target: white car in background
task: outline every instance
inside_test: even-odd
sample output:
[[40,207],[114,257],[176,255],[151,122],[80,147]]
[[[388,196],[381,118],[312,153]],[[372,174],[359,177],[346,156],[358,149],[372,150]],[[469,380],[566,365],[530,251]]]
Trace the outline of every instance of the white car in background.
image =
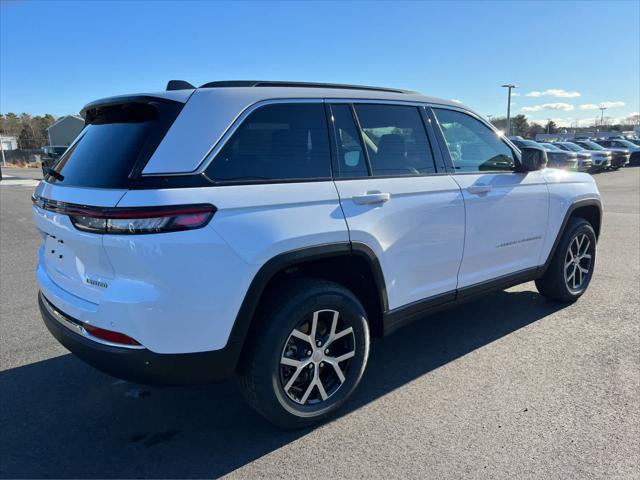
[[534,280],[540,293],[553,300],[573,303],[587,290],[594,271],[602,211],[598,188],[589,174],[546,168],[546,152],[536,147],[519,150],[484,119],[458,103],[395,89],[343,85],[232,81],[208,83],[198,89],[184,82],[170,82],[169,91],[107,98],[89,104],[82,110],[87,126],[35,190],[32,216],[42,236],[36,274],[40,289],[39,304],[46,325],[57,340],[83,360],[117,377],[151,384],[194,384],[236,376],[247,401],[269,420],[284,427],[301,427],[327,419],[353,394],[367,365],[370,335],[383,336],[434,311],[499,289]]

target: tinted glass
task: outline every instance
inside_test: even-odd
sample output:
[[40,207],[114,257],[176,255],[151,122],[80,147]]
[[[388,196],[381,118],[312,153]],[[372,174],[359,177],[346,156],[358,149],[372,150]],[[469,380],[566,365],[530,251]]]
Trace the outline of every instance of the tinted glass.
[[539,145],[542,145],[548,149],[551,150],[557,151],[561,150],[559,147],[553,144],[549,143],[542,143]]
[[355,107],[362,131],[372,170],[373,176],[421,175],[435,172],[435,168],[432,154],[420,113],[417,107],[409,106],[385,105],[366,105],[362,104]]
[[65,186],[76,186],[94,188],[128,188],[130,181],[130,174],[134,173],[134,166],[139,172],[162,139],[183,105],[176,102],[154,103],[155,104],[132,103],[91,109],[86,114],[86,125],[77,140],[52,167],[65,178],[61,179],[46,175],[45,180],[50,183],[58,183]]
[[489,128],[478,120],[464,113],[456,111],[443,109],[433,109],[442,130],[456,172],[499,171],[510,171],[514,169],[515,165],[514,155],[511,149]]
[[331,177],[331,172],[328,133],[323,103],[318,103],[308,104],[272,104],[259,108],[250,114],[217,155],[207,170],[207,176],[216,181],[249,181],[295,179],[322,178]]
[[537,142],[530,140],[517,140],[512,142],[520,148],[528,147],[539,148],[540,148],[540,146]]
[[561,145],[572,151],[577,152],[584,150],[583,148],[576,144],[568,142],[569,143],[564,143]]
[[590,141],[582,141],[578,142],[575,142],[587,149],[594,150],[605,150],[603,147],[594,142]]
[[369,175],[366,159],[362,146],[360,135],[355,122],[350,105],[342,104],[331,105],[332,121],[335,134],[337,151],[336,154],[336,176],[343,177],[360,177]]

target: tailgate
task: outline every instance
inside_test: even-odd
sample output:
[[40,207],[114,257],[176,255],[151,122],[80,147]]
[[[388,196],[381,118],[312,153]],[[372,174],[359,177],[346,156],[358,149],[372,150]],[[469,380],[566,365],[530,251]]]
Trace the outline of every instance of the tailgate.
[[52,209],[58,202],[109,207],[115,206],[126,190],[69,188],[53,185],[42,182],[36,190],[35,194],[40,202],[48,202],[49,208],[45,210],[34,203],[33,212],[34,221],[43,238],[43,243],[39,251],[39,266],[58,287],[75,296],[93,303],[98,303],[114,274],[103,247],[103,235],[81,232],[72,225],[69,217]]

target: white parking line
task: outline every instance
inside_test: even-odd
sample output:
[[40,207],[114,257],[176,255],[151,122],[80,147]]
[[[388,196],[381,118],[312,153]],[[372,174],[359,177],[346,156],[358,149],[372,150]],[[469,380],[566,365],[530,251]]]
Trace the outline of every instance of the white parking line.
[[7,175],[3,175],[3,179],[0,182],[0,186],[10,186],[35,187],[39,184],[39,180],[29,179],[20,179],[13,176]]

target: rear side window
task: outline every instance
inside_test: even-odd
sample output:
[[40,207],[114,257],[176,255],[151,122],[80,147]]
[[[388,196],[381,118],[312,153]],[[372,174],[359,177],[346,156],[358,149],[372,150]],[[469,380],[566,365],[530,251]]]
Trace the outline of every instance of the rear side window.
[[489,128],[478,120],[467,114],[457,111],[445,109],[433,109],[443,134],[456,172],[508,171],[512,171],[515,167],[514,155],[511,149]]
[[336,160],[336,177],[365,177],[369,175],[366,159],[362,145],[359,132],[354,119],[350,105],[344,104],[336,104],[331,106],[332,120],[335,134],[337,151]]
[[50,183],[57,183],[61,185],[94,188],[110,188],[121,189],[128,188],[132,179],[140,172],[157,147],[183,106],[180,102],[156,101],[148,103],[129,103],[91,108],[85,112],[85,126],[75,142],[57,162],[53,165],[53,169],[60,173],[63,177],[46,176],[45,180]]
[[278,103],[260,107],[249,115],[216,156],[206,172],[207,176],[214,181],[247,181],[330,178],[331,172],[328,131],[323,103],[296,103],[288,104]]
[[358,118],[374,176],[390,176],[421,175],[435,172],[435,165],[423,122],[418,108],[413,106],[358,104],[355,108]]

